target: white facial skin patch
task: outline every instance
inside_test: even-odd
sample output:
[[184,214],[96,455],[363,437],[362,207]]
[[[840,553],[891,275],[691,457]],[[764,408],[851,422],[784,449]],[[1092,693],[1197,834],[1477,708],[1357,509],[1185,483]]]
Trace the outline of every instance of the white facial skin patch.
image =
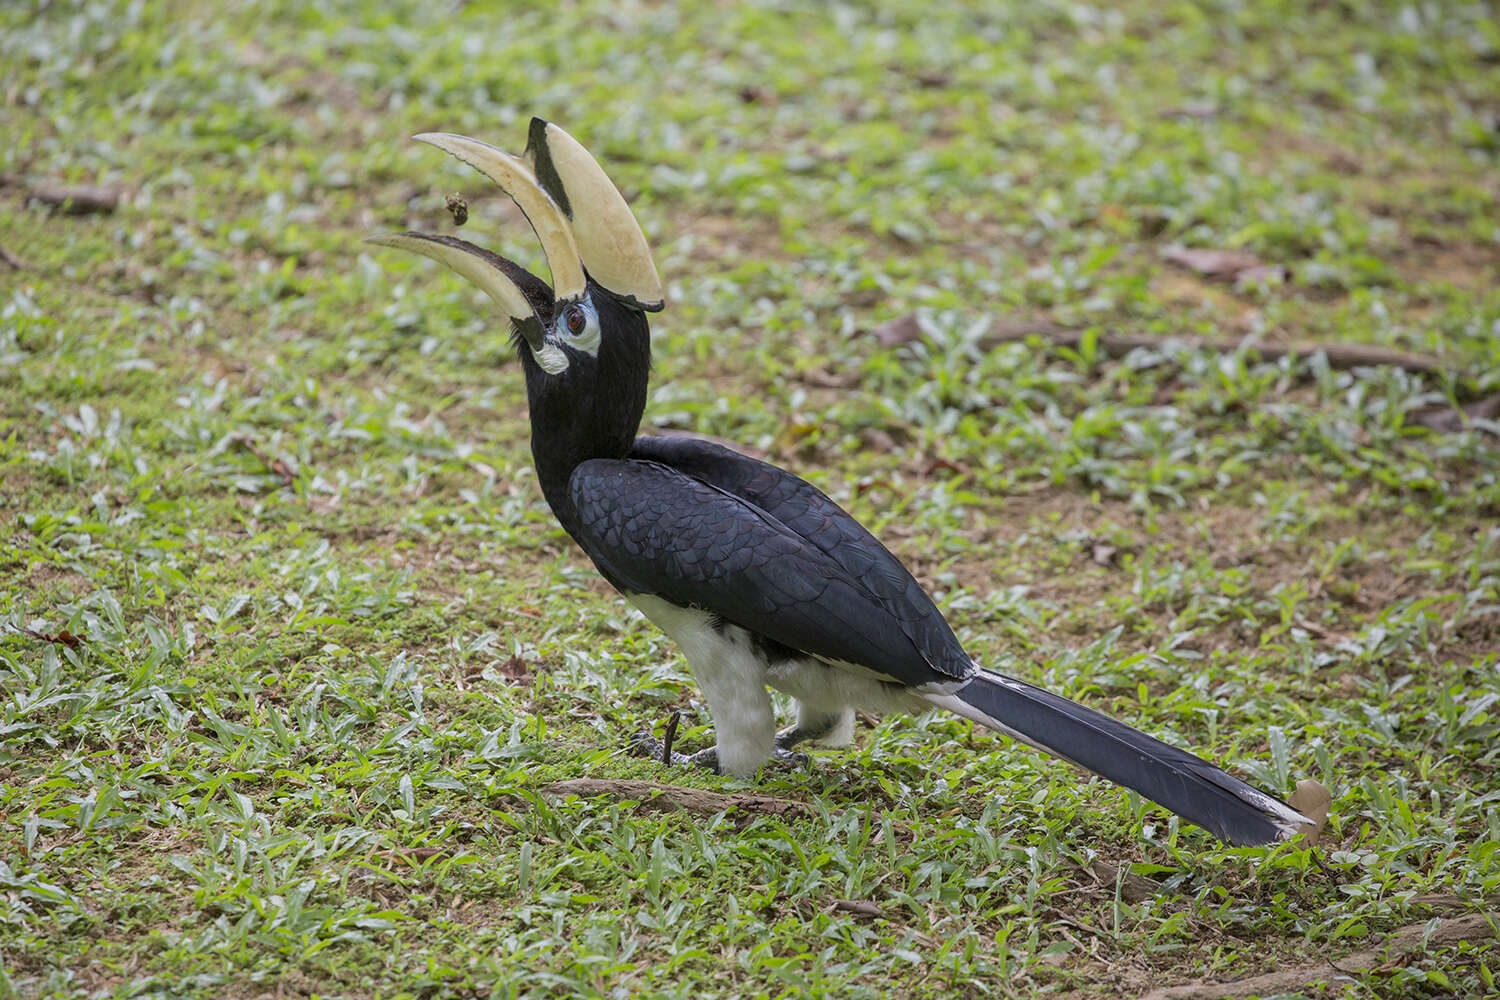
[[532,353],[539,366],[548,374],[557,375],[566,371],[571,363],[565,347],[595,357],[601,345],[601,332],[597,312],[591,300],[585,298],[577,302],[566,305],[558,313],[552,331],[547,334],[543,346]]
[[567,354],[561,347],[549,342],[545,344],[540,350],[534,350],[533,355],[539,367],[549,375],[557,375],[566,371],[570,363]]

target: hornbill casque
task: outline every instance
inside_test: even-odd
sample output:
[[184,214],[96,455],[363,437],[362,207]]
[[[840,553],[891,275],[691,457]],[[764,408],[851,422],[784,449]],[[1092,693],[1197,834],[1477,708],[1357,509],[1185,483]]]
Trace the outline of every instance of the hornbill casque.
[[[615,589],[679,644],[706,699],[717,745],[693,755],[672,758],[748,779],[768,760],[800,757],[792,749],[806,740],[841,746],[851,741],[855,710],[915,712],[939,707],[1053,754],[1136,791],[1234,845],[1260,845],[1291,837],[1308,821],[1289,806],[1199,758],[1056,694],[975,664],[919,582],[875,537],[815,486],[782,469],[696,438],[636,437],[646,401],[651,357],[647,314],[662,309],[665,296],[646,239],[622,195],[583,146],[556,125],[534,118],[521,157],[459,134],[429,133],[414,137],[464,161],[497,183],[520,207],[540,240],[552,277],[551,285],[506,258],[458,238],[413,232],[372,237],[370,242],[416,252],[445,264],[487,293],[507,319],[524,372],[530,415],[532,452],[542,493],[560,523]],[[797,706],[796,724],[777,733],[769,686],[791,695]]]

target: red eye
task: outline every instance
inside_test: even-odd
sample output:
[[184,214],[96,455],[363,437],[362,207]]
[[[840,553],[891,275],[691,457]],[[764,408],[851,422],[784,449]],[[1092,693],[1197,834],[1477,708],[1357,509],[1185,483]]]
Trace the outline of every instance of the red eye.
[[574,305],[568,309],[565,319],[570,332],[575,335],[581,334],[587,325],[587,319],[581,307]]

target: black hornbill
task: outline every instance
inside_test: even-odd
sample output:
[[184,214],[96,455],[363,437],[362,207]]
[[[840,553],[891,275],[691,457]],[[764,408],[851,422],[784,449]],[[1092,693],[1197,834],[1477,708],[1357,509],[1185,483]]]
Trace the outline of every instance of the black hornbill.
[[[1137,791],[1234,845],[1266,844],[1294,835],[1306,820],[1289,806],[1205,761],[1076,703],[974,663],[920,584],[881,543],[816,487],[784,470],[701,440],[635,436],[646,402],[650,360],[648,314],[664,307],[663,289],[644,236],[624,199],[589,152],[558,126],[533,118],[525,153],[518,158],[471,138],[439,132],[415,136],[478,168],[515,200],[537,233],[552,273],[552,286],[497,254],[456,238],[411,232],[370,239],[439,260],[484,290],[508,319],[525,375],[535,464],[544,497],[561,524],[611,584],[680,645],[705,696],[715,728],[716,746],[689,757],[674,756],[744,778],[805,740],[844,745],[851,739],[855,709],[917,711],[940,706]],[[768,685],[794,697],[797,724],[777,733]]]

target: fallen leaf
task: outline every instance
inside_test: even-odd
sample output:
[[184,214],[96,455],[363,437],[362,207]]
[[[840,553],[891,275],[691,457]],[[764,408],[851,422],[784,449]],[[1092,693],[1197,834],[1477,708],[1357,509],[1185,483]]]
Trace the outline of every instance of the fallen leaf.
[[777,102],[774,92],[764,87],[757,85],[747,85],[738,90],[737,95],[742,102],[748,104],[756,104],[771,105]]
[[32,638],[54,644],[60,644],[72,649],[78,649],[85,640],[67,630],[61,630],[56,633],[46,633],[22,627],[18,630]]
[[960,476],[967,476],[971,474],[972,470],[964,464],[940,457],[931,460],[924,471],[924,476],[931,476],[938,471],[944,471]]
[[1456,409],[1446,405],[1419,410],[1411,419],[1413,423],[1443,433],[1454,433],[1462,430],[1474,420],[1491,420],[1500,415],[1500,393],[1496,393]]
[[1169,246],[1162,250],[1162,255],[1167,261],[1211,279],[1226,281],[1236,280],[1242,275],[1253,271],[1259,273],[1270,270],[1280,270],[1275,268],[1269,268],[1254,254],[1240,250],[1220,250]]
[[1163,887],[1159,881],[1134,873],[1103,860],[1095,858],[1090,864],[1090,868],[1102,887],[1113,893],[1115,886],[1119,885],[1120,897],[1127,902],[1136,903],[1160,894]]
[[532,672],[526,661],[520,657],[513,655],[497,667],[497,672],[502,676],[511,681],[525,681],[531,678]]
[[1287,269],[1279,265],[1260,265],[1241,270],[1234,275],[1236,285],[1241,286],[1261,282],[1281,282],[1286,280],[1288,274]]
[[1316,845],[1326,826],[1332,799],[1331,793],[1324,785],[1313,779],[1304,779],[1298,782],[1294,791],[1288,800],[1288,804],[1313,822],[1303,832],[1305,846],[1311,847]]
[[879,428],[865,428],[860,435],[861,441],[867,449],[884,453],[896,450],[898,446],[891,434]]
[[857,385],[859,380],[857,376],[846,373],[839,373],[831,372],[821,367],[815,367],[798,372],[796,378],[803,383],[818,388],[841,389],[847,389]]
[[1207,103],[1198,103],[1163,109],[1157,116],[1163,119],[1182,118],[1200,120],[1212,119],[1219,115],[1219,109],[1215,105]]
[[873,328],[869,332],[882,346],[889,347],[915,342],[923,337],[919,322],[914,314],[906,314]]

